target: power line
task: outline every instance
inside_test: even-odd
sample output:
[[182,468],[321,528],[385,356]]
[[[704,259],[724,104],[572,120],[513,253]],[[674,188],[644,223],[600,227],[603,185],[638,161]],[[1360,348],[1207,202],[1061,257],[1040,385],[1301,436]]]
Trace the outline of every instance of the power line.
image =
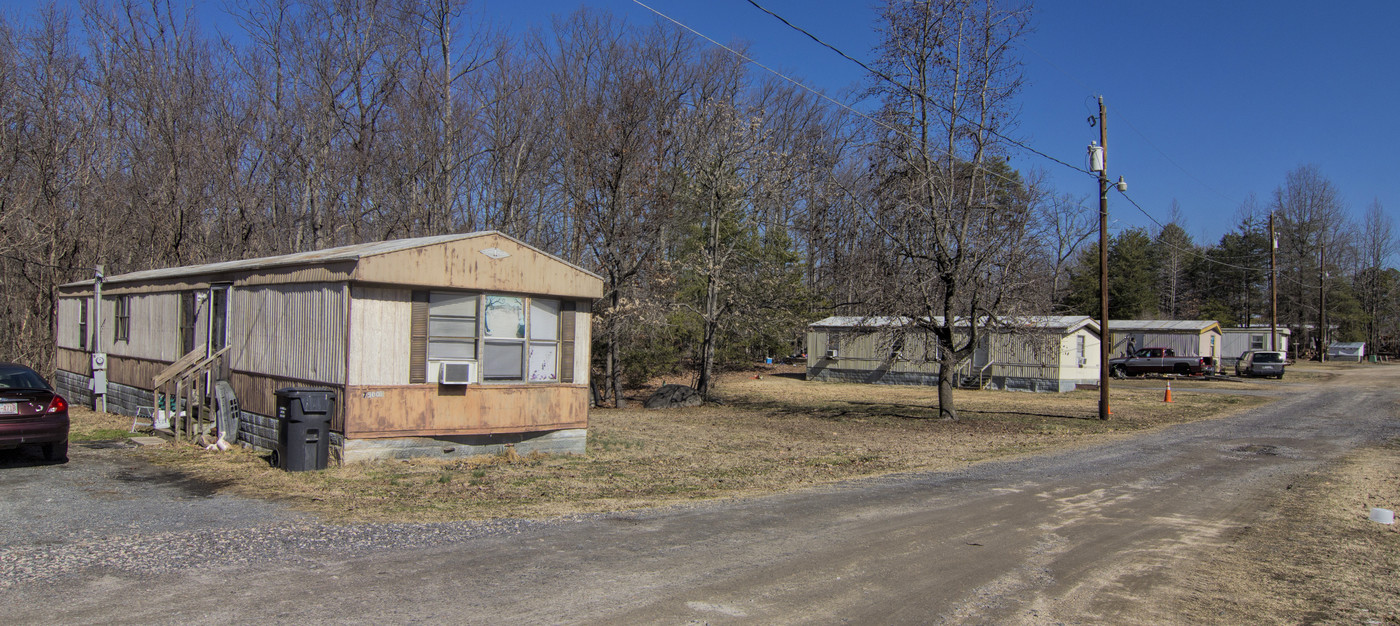
[[[1236,204],[1242,204],[1239,200],[1233,198],[1209,185],[1174,159],[1156,144],[1142,131],[1133,124],[1127,116],[1123,116],[1121,112],[1115,113],[1115,119],[1119,119],[1126,124],[1149,146],[1175,167],[1202,187],[1226,200]],[[1086,84],[1077,77],[1053,62],[1030,45],[1022,43],[1022,47],[1053,69],[1087,90],[1091,92],[1095,90]]]
[[807,36],[815,42],[854,63],[873,75],[902,89],[925,103],[934,105],[956,119],[972,124],[980,130],[986,131],[1016,146],[1064,166],[1088,175],[1094,175],[1087,170],[1047,154],[1013,138],[1007,136],[992,128],[984,126],[959,114],[952,108],[931,100],[926,95],[900,82],[829,43],[803,28],[794,24],[782,16],[752,0],[747,0],[749,4],[775,18],[789,27]]
[[[775,75],[855,115],[891,132],[901,135],[911,141],[917,141],[914,137],[903,130],[876,119],[803,83],[757,61],[730,47],[721,43],[672,17],[638,0],[631,0],[636,4],[663,18],[743,60]],[[1013,185],[1023,184],[1023,182],[991,170],[984,170],[988,176]],[[957,157],[950,151],[946,151],[948,157]]]

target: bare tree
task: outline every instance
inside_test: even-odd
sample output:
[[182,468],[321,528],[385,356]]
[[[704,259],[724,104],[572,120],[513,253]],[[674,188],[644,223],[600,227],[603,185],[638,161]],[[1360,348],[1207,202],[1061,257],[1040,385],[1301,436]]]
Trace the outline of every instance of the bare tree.
[[1380,350],[1382,318],[1387,312],[1392,318],[1397,314],[1394,310],[1386,312],[1386,301],[1393,298],[1395,287],[1393,278],[1387,280],[1386,269],[1393,255],[1400,251],[1400,242],[1396,238],[1393,219],[1385,212],[1379,199],[1374,199],[1364,215],[1358,240],[1360,267],[1354,279],[1354,284],[1366,317],[1366,337],[1371,350]]
[[1314,165],[1300,166],[1287,174],[1284,184],[1275,190],[1273,206],[1278,218],[1280,276],[1287,277],[1281,289],[1280,313],[1295,330],[1295,341],[1302,346],[1304,325],[1312,322],[1315,330],[1308,339],[1319,356],[1325,348],[1326,321],[1325,300],[1329,247],[1334,255],[1345,240],[1346,218],[1338,189]]
[[602,329],[605,386],[617,407],[624,406],[619,358],[625,329],[641,310],[634,284],[662,244],[661,234],[669,223],[673,192],[669,175],[674,157],[674,119],[682,90],[677,73],[690,50],[688,41],[658,27],[636,38],[628,37],[631,31],[598,14],[582,10],[555,25],[553,54],[543,55],[544,70],[550,77],[551,100],[560,106],[558,140],[560,178],[573,221],[568,247],[570,258],[586,257],[604,276],[604,294],[597,319]]
[[909,331],[930,335],[938,368],[939,412],[943,419],[957,419],[953,398],[956,369],[974,352],[986,329],[1004,316],[1022,313],[1015,296],[1028,285],[1031,216],[1026,188],[1003,161],[1004,137],[1014,118],[1013,98],[1021,84],[1021,71],[1013,46],[1028,32],[1029,7],[1005,7],[992,0],[940,0],[923,2],[888,2],[883,8],[879,67],[885,75],[872,90],[883,99],[881,118],[888,129],[873,154],[876,190],[867,222],[881,235],[872,247],[878,252],[875,265],[882,275],[872,277],[865,301],[870,311],[902,318]]
[[1049,301],[1056,305],[1061,302],[1067,290],[1065,282],[1071,261],[1085,241],[1098,231],[1094,213],[1084,207],[1084,199],[1068,193],[1049,195],[1037,212],[1041,221],[1041,238],[1044,242],[1051,266],[1051,278]]

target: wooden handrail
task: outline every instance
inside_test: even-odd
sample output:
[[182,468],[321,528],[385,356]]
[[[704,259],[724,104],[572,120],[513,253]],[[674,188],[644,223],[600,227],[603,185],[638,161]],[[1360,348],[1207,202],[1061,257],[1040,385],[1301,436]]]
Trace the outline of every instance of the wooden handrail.
[[190,365],[202,359],[202,355],[206,350],[206,344],[201,344],[180,358],[156,375],[154,379],[154,386],[158,388],[167,383],[179,373],[189,368]]

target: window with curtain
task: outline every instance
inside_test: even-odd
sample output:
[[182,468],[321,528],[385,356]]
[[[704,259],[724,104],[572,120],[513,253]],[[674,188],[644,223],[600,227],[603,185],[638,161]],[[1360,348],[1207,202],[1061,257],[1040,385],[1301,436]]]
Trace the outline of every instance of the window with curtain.
[[532,382],[550,382],[558,380],[558,356],[560,304],[559,300],[540,299],[531,299],[529,324],[528,379]]
[[483,380],[500,381],[524,381],[526,337],[526,317],[525,298],[513,296],[486,295],[483,313],[484,319],[482,373]]
[[[477,360],[482,382],[572,382],[574,304],[555,299],[505,295],[434,291],[415,292],[413,297],[415,310],[411,326],[411,337],[416,347],[411,351],[410,383],[425,383],[427,361]],[[561,332],[561,326],[568,326],[568,333]]]

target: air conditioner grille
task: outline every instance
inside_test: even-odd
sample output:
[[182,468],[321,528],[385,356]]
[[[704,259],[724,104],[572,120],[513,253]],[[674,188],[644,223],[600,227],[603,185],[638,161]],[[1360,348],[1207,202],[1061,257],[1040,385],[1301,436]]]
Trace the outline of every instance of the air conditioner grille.
[[440,384],[453,385],[464,385],[474,383],[475,366],[475,362],[444,362],[440,364],[438,381]]

